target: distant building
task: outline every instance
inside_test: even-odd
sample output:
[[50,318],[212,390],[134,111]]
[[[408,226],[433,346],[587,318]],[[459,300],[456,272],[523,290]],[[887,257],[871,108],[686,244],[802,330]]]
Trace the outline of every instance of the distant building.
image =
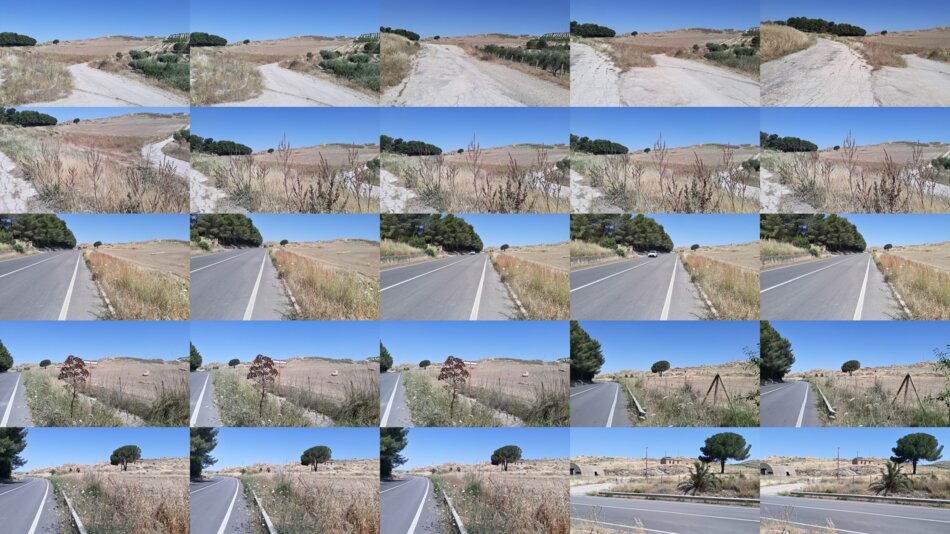
[[600,466],[586,465],[579,465],[572,462],[570,465],[570,476],[603,476],[604,474],[603,470]]
[[660,465],[686,465],[690,462],[688,459],[681,457],[669,457],[668,456],[660,458]]
[[882,464],[883,460],[879,458],[865,457],[856,457],[851,461],[852,465],[857,465],[862,466],[866,465],[873,466]]
[[769,476],[775,475],[780,476],[795,476],[796,474],[795,468],[787,465],[769,464],[770,463],[760,462],[760,475]]

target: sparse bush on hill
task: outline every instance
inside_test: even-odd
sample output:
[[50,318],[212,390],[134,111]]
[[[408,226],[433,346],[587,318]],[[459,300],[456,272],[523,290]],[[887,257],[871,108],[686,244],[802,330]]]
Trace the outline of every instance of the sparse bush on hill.
[[591,139],[586,136],[582,137],[572,134],[570,136],[570,147],[572,151],[583,152],[593,154],[625,154],[629,151],[627,147],[621,144],[602,139]]
[[862,36],[866,35],[866,30],[860,27],[854,25],[843,23],[836,23],[819,18],[797,17],[790,17],[784,24],[804,32],[815,33],[826,33],[841,36]]
[[587,23],[580,24],[575,21],[571,21],[570,26],[570,33],[582,37],[614,37],[617,33],[608,27]]
[[784,152],[810,152],[817,151],[818,148],[816,144],[796,137],[780,137],[776,134],[769,134],[766,132],[760,132],[760,146],[765,149],[772,149]]
[[413,41],[417,41],[420,39],[420,35],[414,32],[408,30],[396,28],[386,27],[381,27],[380,31],[384,33],[390,33],[400,35],[409,39]]
[[931,163],[935,168],[950,169],[950,157],[939,157],[931,161]]
[[350,80],[356,84],[372,91],[379,91],[380,75],[380,67],[379,63],[373,63],[369,62],[369,56],[362,54],[349,54],[347,58],[324,60],[319,63],[319,66],[337,76]]
[[478,49],[484,53],[504,59],[530,65],[558,75],[569,71],[570,65],[570,55],[569,50],[562,46],[557,49],[548,49],[546,45],[537,49],[525,49],[507,46],[502,46],[489,44]]
[[189,39],[189,46],[199,47],[208,46],[224,46],[228,43],[225,38],[215,35],[202,32],[191,32]]
[[387,135],[381,135],[380,140],[380,148],[381,152],[386,152],[406,155],[408,156],[431,155],[438,155],[442,153],[442,149],[434,145],[422,141],[412,140],[407,141],[400,138],[393,138]]
[[0,32],[0,47],[19,46],[33,46],[38,42],[34,38],[24,35],[12,32]]
[[373,41],[371,42],[364,43],[363,50],[364,53],[375,54],[380,54],[380,41]]
[[200,136],[192,134],[188,136],[190,149],[193,152],[199,152],[223,156],[248,155],[252,153],[252,149],[245,145],[227,140],[215,140],[212,138],[204,138]]
[[134,60],[144,59],[149,56],[146,52],[138,50],[129,50],[128,55]]
[[338,51],[326,50],[320,50],[319,53],[322,59],[335,59],[341,57],[342,53]]

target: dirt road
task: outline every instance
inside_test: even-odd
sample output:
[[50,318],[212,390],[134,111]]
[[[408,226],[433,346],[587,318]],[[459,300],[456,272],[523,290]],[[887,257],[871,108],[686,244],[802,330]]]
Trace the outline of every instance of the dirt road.
[[289,70],[281,67],[275,62],[257,67],[263,78],[264,89],[261,95],[245,101],[216,104],[220,106],[247,106],[251,107],[338,106],[354,107],[377,106],[376,99],[359,91],[318,78]]
[[26,213],[31,212],[32,199],[38,194],[30,182],[15,177],[12,173],[16,167],[15,163],[8,157],[0,151],[0,213]]
[[468,55],[459,46],[423,44],[421,50],[413,59],[412,71],[402,83],[386,91],[381,98],[381,104],[388,106],[482,106],[486,107],[525,106],[566,106],[570,103],[569,90],[533,76],[495,63],[481,61]]
[[795,194],[790,188],[783,184],[769,171],[763,168],[760,172],[760,176],[761,194],[760,198],[762,207],[761,213],[815,213],[817,210],[811,206],[795,198]]
[[572,77],[571,106],[759,106],[759,84],[754,80],[728,70],[698,62],[680,59],[658,54],[652,56],[656,66],[632,68],[622,74],[604,53],[584,44],[571,43],[571,65]]
[[411,201],[416,195],[412,190],[398,185],[399,178],[385,169],[380,169],[381,190],[382,194],[380,200],[381,213],[406,213]]
[[31,103],[30,106],[102,106],[115,107],[138,106],[167,107],[188,106],[188,101],[183,97],[126,77],[91,68],[85,62],[67,67],[73,79],[73,92],[67,97],[49,102]]
[[152,164],[157,165],[164,161],[170,162],[180,176],[188,177],[190,186],[191,213],[213,213],[217,211],[218,203],[227,196],[224,192],[212,186],[209,178],[191,167],[188,162],[169,157],[162,152],[162,148],[173,141],[171,137],[157,143],[143,145],[142,154],[143,158]]
[[924,59],[911,55],[903,56],[907,63],[907,68],[883,67],[876,71],[855,51],[844,44],[825,39],[820,39],[810,48],[761,65],[762,93],[762,105],[770,106],[950,106],[950,65]]

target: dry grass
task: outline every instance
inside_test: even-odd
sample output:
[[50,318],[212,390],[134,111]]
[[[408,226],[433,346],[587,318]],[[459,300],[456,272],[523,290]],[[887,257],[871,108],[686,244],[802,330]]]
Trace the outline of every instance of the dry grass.
[[942,271],[950,271],[950,241],[945,242],[907,246],[897,246],[887,252],[897,255],[909,260],[925,264]]
[[271,249],[271,257],[281,278],[294,296],[300,308],[297,318],[305,320],[375,320],[379,318],[379,286],[378,277],[365,276],[359,273],[321,264],[289,250]]
[[759,310],[759,273],[757,268],[751,269],[739,264],[723,261],[698,253],[682,252],[681,259],[693,282],[701,288],[717,310],[719,319],[736,320],[758,320]]
[[96,248],[98,252],[115,257],[147,270],[153,270],[173,274],[184,280],[189,279],[189,257],[188,252],[189,244],[183,241],[167,240],[157,240],[153,241],[110,244],[104,244]]
[[553,269],[560,270],[565,272],[569,270],[569,265],[571,248],[570,244],[565,242],[548,245],[514,246],[503,251],[504,253],[526,261],[537,263]]
[[857,48],[873,66],[882,66],[905,67],[906,63],[902,55],[916,55],[922,58],[946,63],[950,62],[950,27],[945,26],[926,30],[919,30],[896,32],[891,32],[886,35],[877,34],[858,38],[849,38],[849,42],[857,43]]
[[884,252],[875,252],[874,257],[875,263],[885,276],[886,280],[894,286],[910,310],[912,318],[919,320],[950,320],[950,271],[939,269],[927,264],[905,258],[898,255]]
[[[801,491],[823,493],[840,493],[856,495],[875,495],[868,487],[872,482],[880,478],[879,469],[875,468],[874,474],[856,475],[843,475],[838,479],[832,476],[828,477],[812,478]],[[950,475],[943,470],[933,469],[928,470],[918,465],[918,475],[910,475],[910,466],[905,466],[904,472],[908,474],[912,485],[910,492],[900,493],[901,497],[944,499],[950,498]],[[842,472],[850,467],[850,462],[847,462],[847,467],[843,467]]]
[[599,256],[610,255],[616,255],[616,251],[601,246],[595,243],[577,240],[571,240],[570,245],[570,258],[579,258]]
[[421,48],[418,42],[412,41],[402,36],[388,33],[381,33],[380,89],[384,90],[397,85],[408,76],[411,69],[411,57],[417,53]]
[[569,272],[564,269],[555,268],[539,263],[518,258],[514,255],[499,252],[491,254],[491,262],[505,283],[509,284],[527,312],[527,319],[536,320],[568,320],[570,313],[570,289]]
[[492,473],[486,474],[473,472],[465,474],[450,474],[430,477],[438,493],[446,491],[467,530],[474,532],[504,532],[512,534],[566,534],[570,531],[568,482],[564,478],[544,477],[521,477],[509,476],[503,473]]
[[24,387],[33,425],[40,427],[116,427],[127,426],[127,422],[123,420],[115,409],[102,403],[97,402],[85,395],[80,396],[73,405],[71,391],[67,391],[63,381],[57,380],[56,375],[49,371],[29,369],[22,373]]
[[190,94],[192,106],[205,106],[218,103],[241,101],[257,96],[263,91],[263,77],[254,64],[241,61],[233,58],[229,55],[216,50],[193,50],[192,55],[192,80]]
[[342,238],[333,240],[310,242],[291,242],[281,248],[284,249],[329,267],[355,272],[371,279],[376,279],[379,275],[379,268],[380,250],[378,242],[360,239]]
[[0,87],[0,105],[7,106],[23,105],[32,102],[52,101],[67,96],[72,90],[73,83],[71,76],[63,65],[50,61],[30,52],[22,52],[2,51],[0,55],[0,78],[4,79]]
[[809,254],[808,250],[795,246],[790,243],[778,241],[770,239],[763,239],[759,241],[759,254],[762,259],[785,256],[804,255]]
[[944,391],[945,378],[937,376],[926,376],[912,373],[912,379],[921,403],[913,391],[906,397],[895,397],[906,375],[888,375],[883,372],[872,376],[848,376],[844,373],[830,373],[823,379],[812,379],[819,382],[822,391],[837,412],[835,419],[824,419],[825,426],[855,427],[927,427],[950,426],[946,407],[934,397]]
[[421,255],[425,254],[424,250],[412,246],[408,244],[387,239],[383,239],[380,243],[380,257],[383,258],[397,256]]
[[763,62],[774,60],[805,49],[813,45],[816,40],[814,35],[807,34],[789,26],[762,24],[760,28],[761,41],[760,56]]
[[115,310],[115,319],[136,320],[188,320],[190,312],[188,281],[166,272],[143,268],[121,259],[95,250],[84,250],[84,258],[93,275],[93,279],[99,283]]
[[[726,474],[719,474],[718,465],[714,467],[715,477],[720,480],[721,486],[716,490],[704,493],[703,496],[759,499],[759,478],[758,473],[752,470],[734,474],[729,474],[738,467],[729,465]],[[675,495],[683,495],[682,491],[675,486],[687,478],[683,475],[663,476],[651,476],[645,477],[641,475],[632,477],[625,477],[624,482],[612,487],[610,491],[640,493],[655,493]]]

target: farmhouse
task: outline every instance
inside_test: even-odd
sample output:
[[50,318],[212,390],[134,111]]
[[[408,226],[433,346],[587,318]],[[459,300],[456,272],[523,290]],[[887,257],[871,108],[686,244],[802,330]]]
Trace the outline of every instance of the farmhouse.
[[673,457],[665,456],[660,459],[660,465],[688,465],[692,461],[686,458],[680,457]]
[[604,474],[603,470],[600,466],[586,465],[579,465],[572,462],[570,465],[570,475],[575,476],[603,476]]
[[852,465],[871,465],[869,466],[879,465],[883,464],[884,460],[880,458],[868,457],[856,457],[851,461]]
[[796,474],[795,468],[787,465],[769,464],[770,463],[760,462],[760,475],[767,475],[790,476],[795,476]]

